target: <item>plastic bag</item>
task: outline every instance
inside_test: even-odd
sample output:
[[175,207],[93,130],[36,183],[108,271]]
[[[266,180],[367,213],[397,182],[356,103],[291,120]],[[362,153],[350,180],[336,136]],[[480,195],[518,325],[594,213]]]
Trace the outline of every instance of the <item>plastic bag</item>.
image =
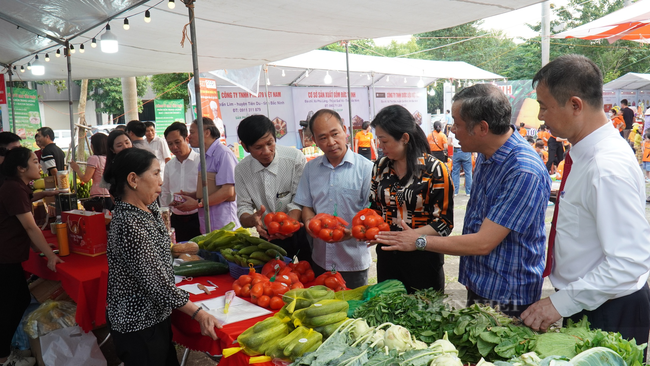
[[24,331],[33,339],[43,336],[55,330],[76,325],[75,317],[76,313],[76,304],[65,301],[57,301],[47,300],[37,309],[28,316]]
[[43,360],[45,365],[52,366],[81,366],[85,365],[100,366],[106,366],[107,363],[97,343],[97,339],[92,332],[86,333],[78,326],[74,326],[56,330],[51,332],[40,339]]

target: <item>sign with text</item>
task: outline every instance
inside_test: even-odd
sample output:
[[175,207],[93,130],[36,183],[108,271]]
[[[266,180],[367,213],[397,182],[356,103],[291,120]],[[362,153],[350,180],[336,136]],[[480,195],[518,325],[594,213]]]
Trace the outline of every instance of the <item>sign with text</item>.
[[9,95],[9,104],[13,98],[14,108],[16,129],[15,133],[23,140],[21,145],[34,149],[38,149],[34,137],[37,131],[37,129],[41,127],[41,118],[39,108],[37,91],[28,89],[17,88],[13,88],[13,95]]
[[173,123],[178,121],[179,122],[185,123],[185,114],[184,103],[182,99],[168,100],[162,100],[156,99],[154,102],[154,107],[156,126],[156,134],[162,137],[166,128]]
[[219,105],[219,100],[216,81],[214,79],[206,78],[200,78],[200,86],[201,102],[202,116],[211,118],[215,124],[220,133],[220,141],[225,144],[228,131],[227,131],[223,122],[221,111]]
[[427,104],[426,89],[422,88],[375,88],[375,92],[373,96],[376,113],[378,113],[385,107],[392,105],[400,105],[407,109],[413,116],[415,120],[422,129],[427,134],[431,132],[430,116],[427,112]]
[[7,104],[7,100],[6,89],[5,79],[4,74],[0,74],[0,105],[3,104]]

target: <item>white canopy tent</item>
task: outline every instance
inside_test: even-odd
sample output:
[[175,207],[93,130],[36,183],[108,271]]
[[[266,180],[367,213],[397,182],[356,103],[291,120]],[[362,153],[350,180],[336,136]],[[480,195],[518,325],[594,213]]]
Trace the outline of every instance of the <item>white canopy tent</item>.
[[631,73],[627,73],[627,74],[612,81],[603,85],[603,89],[608,90],[650,90],[650,74]]

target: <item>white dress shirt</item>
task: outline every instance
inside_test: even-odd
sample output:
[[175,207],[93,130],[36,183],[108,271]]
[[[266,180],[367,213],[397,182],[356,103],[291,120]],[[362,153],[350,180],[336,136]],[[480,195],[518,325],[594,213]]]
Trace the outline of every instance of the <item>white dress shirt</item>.
[[261,163],[250,155],[243,159],[235,168],[235,187],[237,198],[237,217],[245,213],[252,214],[264,204],[267,213],[281,211],[287,213],[292,210],[302,208],[293,201],[306,161],[304,154],[300,151],[294,148],[276,145],[276,154],[274,159],[268,167],[264,167]]
[[557,230],[554,251],[555,261],[550,277],[552,284],[560,290],[549,297],[560,315],[566,318],[583,310],[594,310],[608,300],[625,296],[637,291],[647,282],[650,265],[650,225],[645,216],[645,185],[643,175],[630,147],[612,124],[608,123],[572,146],[570,153],[573,163],[558,205]]
[[[192,149],[189,155],[181,164],[177,157],[172,158],[166,165],[163,182],[162,191],[160,197],[161,206],[165,207],[170,205],[173,199],[173,194],[178,193],[182,190],[185,192],[195,192],[197,188],[197,184],[198,176],[197,172],[200,161],[200,155]],[[197,209],[185,212],[172,207],[172,212],[177,215],[187,215],[196,213]]]
[[171,158],[171,154],[167,144],[165,140],[155,135],[151,142],[147,142],[150,149],[155,155],[160,164],[161,174],[163,174],[166,166],[165,161],[167,158]]
[[458,140],[455,138],[455,134],[454,133],[450,131],[449,133],[448,140],[451,145],[455,148],[461,148],[461,147]]

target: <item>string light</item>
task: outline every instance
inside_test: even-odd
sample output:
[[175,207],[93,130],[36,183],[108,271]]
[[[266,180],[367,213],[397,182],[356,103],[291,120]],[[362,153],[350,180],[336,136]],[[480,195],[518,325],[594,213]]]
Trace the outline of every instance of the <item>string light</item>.
[[309,70],[306,70],[305,73],[305,77],[308,78],[309,76]]
[[435,96],[436,93],[434,89],[432,87],[430,90],[429,88],[428,94],[431,96]]
[[76,51],[74,47],[74,45],[70,44],[70,49],[69,47],[70,53],[70,54],[74,54]]
[[49,54],[46,53],[45,57],[45,61],[47,62],[51,61],[50,60]]
[[96,38],[93,37],[91,42],[91,46],[92,48],[96,48],[97,47],[97,43]]
[[79,51],[80,53],[84,53],[85,52],[85,48],[84,44],[80,44]]
[[170,9],[174,9],[175,7],[175,1],[173,0],[169,0],[167,6],[168,4],[168,8]]
[[332,78],[329,73],[329,71],[327,71],[326,76],[324,78],[324,83],[328,85],[332,83]]
[[109,23],[107,24],[105,33],[102,35],[100,43],[101,43],[101,48],[102,52],[107,53],[114,53],[118,52],[119,45],[116,36],[111,32]]
[[151,21],[150,11],[148,10],[145,11],[144,20],[146,23],[150,23]]
[[386,81],[389,82],[390,75],[389,77],[389,75],[386,77]]
[[38,58],[38,55],[35,55],[35,59],[34,63],[31,67],[31,71],[33,75],[37,76],[44,75],[45,71],[45,67],[41,64]]
[[20,70],[23,74],[25,71],[25,70],[24,66],[21,65],[21,68]]
[[61,56],[60,48],[59,50],[58,48],[55,55],[57,58]]
[[124,30],[128,30],[130,29],[130,25],[128,19],[129,18],[125,18],[124,20],[123,27]]
[[285,75],[285,71],[283,68],[282,73],[282,77],[283,77],[287,76]]
[[419,88],[423,88],[424,86],[424,82],[421,76],[417,84],[418,89]]
[[28,62],[27,65],[27,70],[31,70],[31,63]]

